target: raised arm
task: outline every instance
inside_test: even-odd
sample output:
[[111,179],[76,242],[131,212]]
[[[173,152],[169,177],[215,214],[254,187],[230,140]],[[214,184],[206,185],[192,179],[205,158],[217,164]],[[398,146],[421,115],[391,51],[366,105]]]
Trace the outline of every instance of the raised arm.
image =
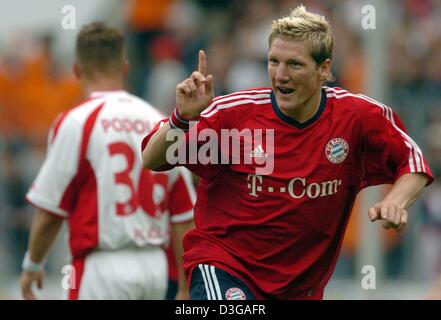
[[[201,112],[206,108],[213,97],[213,75],[206,76],[206,56],[204,51],[200,49],[199,54],[198,70],[193,72],[190,77],[176,86],[176,99],[177,107],[175,111],[181,119],[185,122],[191,119],[198,119]],[[166,156],[167,148],[174,142],[166,140],[167,133],[171,128],[170,123],[168,122],[152,135],[143,151],[143,163],[146,168],[154,170],[166,164]]]

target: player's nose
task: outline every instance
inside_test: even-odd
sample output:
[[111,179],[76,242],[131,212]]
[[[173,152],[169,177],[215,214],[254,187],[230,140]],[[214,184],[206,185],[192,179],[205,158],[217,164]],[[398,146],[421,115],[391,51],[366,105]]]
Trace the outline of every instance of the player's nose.
[[276,82],[287,82],[289,79],[289,75],[285,67],[281,65],[279,65],[276,70],[275,74],[275,78]]

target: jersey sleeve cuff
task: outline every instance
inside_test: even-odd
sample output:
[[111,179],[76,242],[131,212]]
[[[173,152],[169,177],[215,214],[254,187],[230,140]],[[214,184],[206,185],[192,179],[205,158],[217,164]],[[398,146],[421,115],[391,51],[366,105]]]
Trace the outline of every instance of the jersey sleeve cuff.
[[427,181],[425,186],[429,186],[434,180],[434,178],[432,173],[429,168],[429,170],[425,172],[423,171],[419,171],[411,172],[411,171],[408,166],[399,170],[395,178],[395,181],[399,179],[402,175],[410,173],[418,173],[426,176],[427,177]]
[[182,223],[190,221],[193,219],[193,209],[190,210],[179,214],[172,215],[169,220],[173,223]]
[[59,208],[52,205],[47,201],[34,195],[33,196],[27,195],[26,198],[27,202],[33,206],[34,207],[45,211],[49,213],[57,216],[62,218],[66,218],[68,217],[68,213],[64,210]]

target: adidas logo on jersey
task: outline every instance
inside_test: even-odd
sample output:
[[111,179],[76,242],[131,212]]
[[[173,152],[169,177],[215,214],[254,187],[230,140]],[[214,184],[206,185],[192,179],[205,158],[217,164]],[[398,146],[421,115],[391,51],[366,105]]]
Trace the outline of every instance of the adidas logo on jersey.
[[264,149],[263,151],[263,147],[259,144],[254,150],[250,152],[249,156],[252,158],[262,158],[267,157],[267,153],[265,153]]

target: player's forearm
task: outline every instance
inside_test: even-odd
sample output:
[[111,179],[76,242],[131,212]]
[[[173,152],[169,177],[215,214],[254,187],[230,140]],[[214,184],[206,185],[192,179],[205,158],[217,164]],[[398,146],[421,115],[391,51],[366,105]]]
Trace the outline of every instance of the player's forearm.
[[194,227],[193,219],[192,221],[182,223],[178,223],[172,224],[172,239],[174,247],[174,252],[178,269],[179,275],[179,280],[178,284],[179,290],[187,290],[187,282],[184,273],[182,265],[183,265],[183,246],[182,241],[183,237],[186,232]]
[[425,175],[417,173],[410,173],[402,176],[397,180],[392,188],[383,201],[389,201],[399,206],[404,209],[407,209],[418,197],[426,184],[428,179]]
[[49,251],[60,229],[63,222],[63,218],[58,217],[38,208],[33,220],[29,238],[28,252],[32,261],[38,263],[42,262],[45,257]]
[[172,129],[167,121],[153,136],[152,136],[143,151],[143,163],[145,168],[152,170],[158,169],[159,168],[167,163],[167,159],[166,156],[168,147],[174,142],[172,141],[167,141],[167,132]]

